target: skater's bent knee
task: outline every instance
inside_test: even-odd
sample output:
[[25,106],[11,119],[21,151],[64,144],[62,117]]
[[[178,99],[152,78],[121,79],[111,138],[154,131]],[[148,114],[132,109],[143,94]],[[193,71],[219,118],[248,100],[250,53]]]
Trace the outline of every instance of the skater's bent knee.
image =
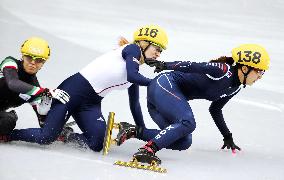
[[188,141],[186,142],[185,142],[180,146],[178,148],[179,151],[186,150],[190,147],[192,143],[191,144],[191,140],[190,142]]
[[181,150],[186,150],[191,146],[192,142],[192,134],[190,134],[178,140],[166,148],[169,149],[176,150],[183,151]]
[[88,144],[89,148],[94,151],[98,152],[102,150],[103,148],[103,138],[95,138],[93,139],[89,139]]
[[94,151],[96,152],[100,152],[103,148],[103,147],[102,143],[101,145],[89,145],[89,148]]
[[196,126],[196,122],[193,120],[183,120],[181,121],[182,125],[183,125],[191,132],[193,132],[195,130]]

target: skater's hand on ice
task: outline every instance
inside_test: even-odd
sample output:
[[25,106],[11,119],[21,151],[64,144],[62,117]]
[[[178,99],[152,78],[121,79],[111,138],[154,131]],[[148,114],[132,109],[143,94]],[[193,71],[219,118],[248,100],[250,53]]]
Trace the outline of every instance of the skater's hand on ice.
[[224,146],[223,144],[222,149],[226,148],[227,146],[227,149],[231,149],[232,151],[232,153],[236,153],[236,149],[240,151],[241,151],[241,148],[236,145],[233,140],[232,133],[228,134],[228,135],[224,137],[223,142],[224,140]]
[[166,64],[165,62],[156,60],[154,59],[146,58],[145,61],[145,63],[151,67],[156,67],[154,71],[155,72],[159,73],[160,72],[167,69]]
[[68,102],[69,102],[70,97],[68,93],[62,90],[58,89],[46,89],[45,92],[47,96],[51,96],[51,97],[60,101],[61,103],[66,104]]

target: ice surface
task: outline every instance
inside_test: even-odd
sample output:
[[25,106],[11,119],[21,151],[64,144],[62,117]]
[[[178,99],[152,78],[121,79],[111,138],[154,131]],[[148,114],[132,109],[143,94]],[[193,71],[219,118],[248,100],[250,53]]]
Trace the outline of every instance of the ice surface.
[[[188,151],[180,151],[163,150],[157,154],[162,159],[164,167],[168,169],[168,174],[162,174],[118,167],[112,165],[115,160],[128,160],[132,155],[144,143],[138,140],[131,140],[122,146],[113,148],[105,158],[99,153],[64,145],[60,143],[55,143],[49,146],[41,146],[34,144],[19,142],[14,142],[7,144],[0,144],[0,180],[6,180],[19,179],[23,180],[82,179],[86,180],[123,178],[132,179],[215,179],[280,180],[284,179],[284,147],[283,143],[284,133],[284,85],[283,74],[284,64],[282,58],[284,54],[284,3],[279,0],[201,0],[197,1],[189,0],[172,1],[172,0],[157,1],[109,0],[83,0],[79,1],[71,0],[50,0],[46,1],[26,0],[0,0],[0,59],[10,56],[20,57],[19,48],[22,42],[30,36],[41,36],[49,41],[51,48],[51,58],[38,75],[43,87],[55,87],[68,76],[77,72],[95,57],[116,47],[118,37],[122,35],[132,41],[132,31],[141,25],[153,23],[158,24],[165,28],[169,35],[169,49],[162,54],[161,59],[166,61],[181,60],[204,61],[224,55],[229,55],[232,48],[243,43],[259,43],[266,47],[271,57],[271,68],[255,86],[244,89],[226,105],[223,112],[227,123],[234,136],[235,142],[244,150],[235,156],[229,152],[220,150],[222,143],[222,138],[208,112],[209,102],[201,100],[190,101],[195,114],[197,127],[193,134],[193,145]],[[119,91],[111,93],[103,102],[103,113],[106,118],[110,110],[116,112],[117,119],[133,123],[132,117],[128,107],[128,100],[126,91]],[[15,109],[20,117],[16,128],[37,127],[36,117],[29,105]],[[147,127],[156,127],[148,114],[145,101],[146,93],[145,88],[141,88],[141,104]],[[145,76],[154,77],[153,68],[142,67],[141,71]],[[80,130],[75,126],[76,131]]]

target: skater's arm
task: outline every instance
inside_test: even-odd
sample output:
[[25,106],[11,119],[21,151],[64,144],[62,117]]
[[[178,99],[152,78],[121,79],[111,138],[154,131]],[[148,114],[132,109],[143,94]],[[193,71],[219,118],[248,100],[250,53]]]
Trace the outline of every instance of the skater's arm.
[[218,99],[218,100],[212,102],[210,108],[209,106],[209,111],[216,125],[223,136],[224,137],[230,133],[229,128],[227,126],[223,116],[222,109],[224,106],[231,98],[230,96],[226,96],[228,97]]
[[18,67],[16,63],[13,59],[8,57],[1,63],[1,71],[2,71],[6,81],[8,88],[12,91],[17,93],[21,93],[31,95],[37,95],[43,92],[44,90],[45,89],[38,86],[34,86],[23,81],[19,79],[18,72]]
[[127,79],[129,82],[137,84],[142,86],[146,86],[150,83],[151,79],[145,77],[139,73],[139,60],[141,56],[141,52],[139,47],[137,45],[133,44],[132,44],[125,47],[122,52],[122,56],[125,60],[126,61]]
[[224,137],[223,139],[224,143],[222,147],[222,149],[226,148],[231,149],[233,153],[236,153],[236,149],[240,151],[241,149],[241,148],[237,146],[234,142],[232,135],[232,134],[226,124],[223,116],[222,109],[225,105],[234,95],[239,92],[238,90],[235,94],[213,101],[209,109],[211,115],[216,125],[223,136]]
[[230,66],[224,63],[214,62],[199,62],[183,61],[167,62],[159,61],[148,59],[145,60],[145,63],[152,67],[154,66],[156,67],[155,72],[160,72],[164,70],[170,70],[179,71],[187,73],[194,73],[205,74],[209,75],[214,78],[220,78],[224,76],[228,73]]
[[129,97],[129,101],[130,109],[134,119],[136,125],[138,126],[145,127],[144,121],[143,119],[143,115],[142,113],[140,104],[139,99],[139,86],[135,84],[132,84],[128,90]]

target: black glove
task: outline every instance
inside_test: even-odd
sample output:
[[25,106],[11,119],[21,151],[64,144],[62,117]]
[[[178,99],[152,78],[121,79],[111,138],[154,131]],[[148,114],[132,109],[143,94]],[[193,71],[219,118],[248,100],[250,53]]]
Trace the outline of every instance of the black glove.
[[48,88],[44,88],[44,91],[39,95],[43,97],[44,96],[46,96],[52,98],[52,96],[49,89]]
[[235,149],[239,150],[240,152],[241,148],[236,145],[233,140],[232,133],[227,134],[229,135],[224,136],[223,142],[224,140],[224,145],[222,147],[223,150],[226,146],[228,148],[226,149],[231,149],[233,153],[235,153]]
[[154,71],[155,72],[159,73],[160,72],[167,69],[166,64],[165,62],[152,59],[148,58],[146,58],[145,61],[145,63],[151,67],[156,67]]

